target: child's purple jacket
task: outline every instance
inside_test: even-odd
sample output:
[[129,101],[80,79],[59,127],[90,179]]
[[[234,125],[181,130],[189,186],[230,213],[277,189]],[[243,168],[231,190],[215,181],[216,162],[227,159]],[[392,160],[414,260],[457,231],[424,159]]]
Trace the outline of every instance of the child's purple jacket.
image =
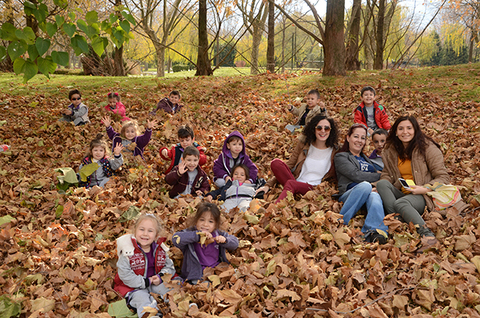
[[[181,277],[185,280],[189,281],[202,279],[203,275],[203,270],[195,251],[194,244],[195,243],[199,242],[200,237],[195,226],[175,233],[172,238],[173,245],[180,249],[183,254],[183,259],[181,273]],[[234,236],[220,230],[216,230],[216,236],[223,236],[226,238],[226,242],[221,244],[215,242],[210,244],[218,244],[219,248],[219,262],[228,262],[226,255],[226,249],[230,250],[234,250],[238,247],[239,243],[238,239]]]
[[246,153],[245,146],[245,142],[242,134],[238,131],[234,131],[225,139],[223,147],[222,152],[219,156],[214,162],[213,169],[214,177],[214,181],[218,179],[223,179],[230,175],[232,169],[234,165],[234,161],[230,151],[227,147],[228,140],[234,136],[238,137],[242,140],[243,146],[242,152],[239,155],[240,160],[236,163],[246,165],[249,170],[250,179],[249,180],[253,183],[255,183],[257,178],[258,168],[252,161]]
[[[143,155],[144,149],[148,144],[151,138],[152,132],[152,130],[147,128],[144,134],[139,136],[137,136],[131,141],[136,143],[136,146],[133,155],[135,156],[139,155],[144,159]],[[122,143],[122,138],[120,134],[116,132],[115,131],[112,127],[113,126],[109,126],[106,130],[108,136],[111,141],[112,139],[112,153],[115,146],[118,143]]]

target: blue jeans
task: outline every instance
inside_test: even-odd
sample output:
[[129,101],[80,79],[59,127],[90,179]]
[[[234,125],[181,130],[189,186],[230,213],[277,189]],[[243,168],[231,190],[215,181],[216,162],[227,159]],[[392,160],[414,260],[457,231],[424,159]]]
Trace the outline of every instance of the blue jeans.
[[387,232],[388,228],[383,221],[385,215],[382,201],[379,194],[375,192],[372,192],[372,187],[370,183],[364,181],[350,189],[340,196],[339,201],[343,202],[344,204],[340,212],[343,216],[344,224],[348,224],[350,220],[354,217],[360,208],[365,204],[367,208],[367,215],[361,231],[368,236],[371,233],[377,229]]

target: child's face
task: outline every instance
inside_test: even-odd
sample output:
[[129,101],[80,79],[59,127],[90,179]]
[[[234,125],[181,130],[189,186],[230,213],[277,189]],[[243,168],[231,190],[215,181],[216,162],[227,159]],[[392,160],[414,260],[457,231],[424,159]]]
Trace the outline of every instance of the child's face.
[[74,106],[77,107],[81,102],[81,96],[78,94],[73,94],[71,97],[71,101]]
[[105,148],[102,146],[96,146],[92,148],[91,151],[93,159],[98,160],[104,158],[105,154]]
[[194,139],[190,136],[181,138],[180,136],[179,140],[180,144],[183,149],[187,148],[189,146],[193,145],[193,143]]
[[135,138],[136,136],[136,130],[134,126],[130,126],[125,129],[125,138],[129,140],[131,140]]
[[173,104],[177,104],[179,103],[181,99],[180,96],[176,95],[171,95],[170,94],[169,99]]
[[236,138],[227,143],[227,149],[229,149],[231,153],[234,158],[237,158],[243,149],[243,144],[241,140]]
[[197,230],[206,232],[211,233],[216,229],[216,224],[215,220],[212,215],[211,212],[204,212],[200,217],[197,222],[196,225]]
[[362,96],[362,100],[363,102],[366,106],[370,106],[373,105],[376,96],[375,95],[372,91],[365,91]]
[[305,97],[305,98],[308,108],[311,109],[318,105],[319,99],[316,94],[310,94]]
[[115,98],[110,98],[109,97],[108,102],[111,107],[115,107],[117,102],[119,101]]
[[135,231],[135,237],[139,246],[145,251],[145,250],[149,251],[151,245],[157,237],[157,230],[156,225],[154,221],[148,218],[146,218],[139,223]]
[[233,180],[237,180],[241,183],[244,183],[246,180],[246,175],[244,169],[241,167],[237,167],[233,173],[232,181]]
[[386,136],[382,134],[375,134],[372,138],[374,145],[375,149],[376,149],[378,154],[380,154],[383,149],[385,145],[386,140]]
[[187,155],[183,160],[185,163],[186,167],[188,170],[189,171],[194,171],[197,167],[199,163],[199,157],[194,155]]

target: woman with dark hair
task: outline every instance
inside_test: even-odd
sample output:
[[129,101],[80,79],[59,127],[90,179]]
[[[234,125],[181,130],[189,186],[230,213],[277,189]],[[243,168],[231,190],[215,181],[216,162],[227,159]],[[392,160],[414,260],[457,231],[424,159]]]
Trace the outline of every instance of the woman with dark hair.
[[286,197],[288,192],[303,195],[325,180],[335,178],[335,174],[333,162],[333,157],[337,148],[338,132],[337,128],[333,119],[320,115],[316,115],[307,124],[297,142],[295,149],[286,163],[279,159],[274,159],[271,163],[271,167],[274,177],[268,181],[266,185],[258,189],[257,192],[263,191],[267,192],[279,182],[284,186],[283,190],[275,204]]
[[[444,164],[442,152],[434,141],[423,133],[415,117],[411,116],[401,116],[395,122],[390,131],[382,156],[385,167],[381,175],[381,179],[377,184],[377,190],[382,199],[386,213],[398,213],[406,223],[410,222],[419,226],[418,233],[423,237],[432,237],[431,242],[426,243],[431,244],[436,243],[435,234],[426,227],[422,215],[426,206],[431,211],[434,207],[433,200],[425,193],[432,191],[423,185],[437,183],[449,184],[450,179]],[[410,186],[406,189],[402,187],[399,178],[405,179]]]
[[348,224],[362,206],[366,205],[367,213],[362,231],[365,235],[366,242],[377,242],[384,245],[387,241],[387,227],[383,222],[385,214],[380,196],[373,189],[372,183],[380,180],[380,171],[377,171],[373,163],[363,152],[367,137],[367,127],[362,124],[355,124],[350,127],[347,133],[344,144],[336,155],[334,159],[340,197],[339,201],[344,203],[340,212],[343,216],[344,223]]

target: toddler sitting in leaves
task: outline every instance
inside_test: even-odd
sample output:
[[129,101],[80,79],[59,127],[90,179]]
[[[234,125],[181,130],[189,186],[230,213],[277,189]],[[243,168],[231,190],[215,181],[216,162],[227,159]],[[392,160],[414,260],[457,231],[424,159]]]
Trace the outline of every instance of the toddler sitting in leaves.
[[113,145],[120,143],[130,152],[135,156],[141,156],[142,159],[144,159],[143,155],[144,149],[148,144],[151,138],[152,130],[156,124],[156,120],[148,121],[147,119],[147,129],[143,135],[139,135],[138,131],[138,127],[135,121],[125,121],[122,126],[120,133],[115,132],[115,131],[111,125],[111,121],[109,117],[105,115],[102,119],[103,124],[105,125],[108,137],[113,141]]
[[102,134],[98,134],[94,140],[90,144],[88,155],[82,160],[82,163],[79,168],[79,185],[88,188],[92,187],[96,185],[102,187],[109,181],[109,177],[114,176],[114,171],[120,168],[123,163],[123,158],[121,152],[123,149],[122,143],[117,143],[114,148],[114,158],[109,158],[106,156],[108,151],[107,143],[101,138],[103,138]]
[[108,93],[107,97],[108,99],[108,103],[105,107],[105,111],[114,113],[116,115],[122,120],[120,121],[127,121],[131,120],[130,118],[126,116],[126,109],[124,105],[120,100],[120,96],[119,94],[115,92],[110,92],[112,93]]
[[69,100],[71,101],[71,105],[69,105],[67,109],[63,111],[63,117],[58,121],[70,122],[77,126],[84,125],[90,122],[88,115],[88,107],[81,102],[81,94],[79,90],[75,89],[69,92]]

